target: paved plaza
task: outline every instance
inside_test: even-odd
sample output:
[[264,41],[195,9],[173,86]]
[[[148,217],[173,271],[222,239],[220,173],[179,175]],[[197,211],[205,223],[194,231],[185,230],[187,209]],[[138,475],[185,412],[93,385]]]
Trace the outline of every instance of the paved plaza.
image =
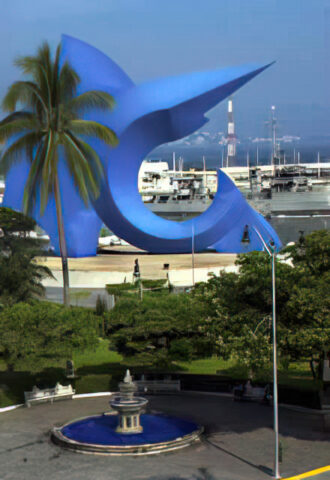
[[[150,410],[192,419],[205,426],[205,433],[201,442],[180,451],[165,454],[139,457],[109,457],[86,455],[66,451],[51,443],[49,433],[52,426],[59,426],[73,419],[107,411],[109,397],[87,398],[63,401],[14,410],[0,414],[0,480],[30,480],[34,479],[61,480],[213,480],[253,480],[270,479],[273,459],[272,407],[252,403],[238,403],[225,396],[183,392],[179,395],[150,396]],[[324,432],[321,416],[280,408],[280,430],[283,449],[282,476],[288,477],[329,464],[330,435]],[[326,474],[322,480],[328,480]]]

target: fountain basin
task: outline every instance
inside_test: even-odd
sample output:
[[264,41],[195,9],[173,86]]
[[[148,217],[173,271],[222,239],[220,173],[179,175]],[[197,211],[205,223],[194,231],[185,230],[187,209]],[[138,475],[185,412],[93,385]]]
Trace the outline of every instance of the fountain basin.
[[148,401],[148,400],[142,397],[135,397],[135,396],[131,399],[126,399],[122,397],[118,396],[115,396],[109,403],[112,408],[120,413],[125,413],[132,412],[134,413],[140,411],[147,405]]
[[78,452],[108,455],[143,455],[160,453],[183,448],[193,443],[198,440],[203,430],[202,428],[193,422],[170,416],[146,414],[141,415],[141,422],[143,426],[143,432],[129,435],[116,432],[116,428],[118,423],[118,416],[114,415],[104,414],[105,415],[92,416],[77,420],[69,423],[59,428],[52,429],[52,438],[55,443]]

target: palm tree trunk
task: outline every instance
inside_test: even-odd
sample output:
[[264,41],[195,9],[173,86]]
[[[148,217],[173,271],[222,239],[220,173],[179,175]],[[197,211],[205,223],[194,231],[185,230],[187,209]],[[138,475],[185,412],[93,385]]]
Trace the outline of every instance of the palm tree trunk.
[[70,306],[69,291],[69,274],[68,270],[67,249],[64,231],[64,227],[63,220],[61,202],[61,197],[60,193],[58,176],[56,173],[55,184],[55,190],[54,192],[56,209],[58,230],[60,251],[62,262],[63,284],[63,302],[65,306]]

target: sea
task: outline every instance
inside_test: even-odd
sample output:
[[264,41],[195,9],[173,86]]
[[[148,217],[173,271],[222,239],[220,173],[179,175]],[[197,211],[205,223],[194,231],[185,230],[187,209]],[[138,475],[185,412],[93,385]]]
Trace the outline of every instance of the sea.
[[[226,155],[226,146],[216,144],[186,145],[182,143],[175,142],[170,144],[166,144],[154,150],[145,157],[150,160],[160,160],[167,161],[172,168],[173,151],[177,159],[182,156],[184,163],[184,169],[194,168],[203,169],[203,156],[205,160],[208,171],[222,167],[222,161]],[[313,163],[318,161],[318,153],[320,158],[320,162],[330,162],[330,136],[328,141],[312,142],[303,143],[299,142],[286,143],[280,146],[281,158],[284,159],[284,154],[286,163]],[[266,165],[271,163],[271,147],[269,143],[261,143],[243,142],[237,145],[237,152],[235,164],[229,166],[246,166],[248,161],[250,166],[257,166],[257,156],[259,165]]]

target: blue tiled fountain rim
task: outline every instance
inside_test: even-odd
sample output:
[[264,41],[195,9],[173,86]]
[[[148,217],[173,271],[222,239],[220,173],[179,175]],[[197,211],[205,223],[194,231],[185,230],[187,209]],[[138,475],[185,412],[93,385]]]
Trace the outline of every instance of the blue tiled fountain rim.
[[200,428],[196,423],[179,418],[170,416],[145,414],[141,416],[141,424],[144,432],[136,434],[120,434],[115,431],[118,424],[118,415],[102,415],[89,417],[75,421],[66,425],[61,429],[61,433],[70,440],[80,443],[92,445],[115,446],[136,446],[149,445],[173,441],[177,439],[191,434]]

